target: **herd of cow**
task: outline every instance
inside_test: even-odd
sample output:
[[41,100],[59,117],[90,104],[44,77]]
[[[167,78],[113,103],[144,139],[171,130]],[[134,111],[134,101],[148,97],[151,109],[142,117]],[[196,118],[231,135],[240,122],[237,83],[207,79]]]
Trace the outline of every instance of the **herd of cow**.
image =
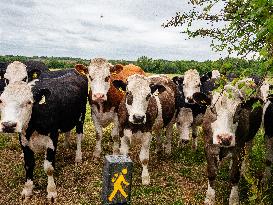
[[[81,144],[83,137],[83,126],[85,118],[87,98],[91,107],[91,113],[96,132],[96,145],[93,153],[94,159],[99,158],[101,153],[102,129],[112,123],[114,124],[111,135],[113,140],[113,154],[128,155],[129,147],[132,142],[137,140],[141,142],[141,148],[139,156],[142,167],[142,184],[147,185],[151,183],[148,168],[150,144],[152,140],[152,131],[156,137],[156,147],[157,153],[163,151],[167,154],[171,154],[173,128],[175,124],[179,135],[179,145],[187,144],[192,138],[192,146],[195,150],[197,146],[197,127],[202,126],[204,134],[205,152],[207,161],[208,187],[204,204],[215,204],[215,182],[219,162],[226,156],[231,154],[232,162],[230,169],[230,176],[231,188],[229,204],[239,204],[238,184],[243,166],[243,159],[246,152],[244,148],[249,145],[261,126],[264,128],[267,145],[266,170],[264,176],[264,183],[270,176],[270,169],[273,159],[273,128],[271,124],[273,117],[273,95],[270,95],[270,84],[261,81],[257,78],[248,78],[232,81],[232,76],[227,76],[229,80],[219,92],[217,80],[221,76],[218,70],[214,70],[202,76],[195,70],[189,70],[181,77],[177,76],[171,79],[165,75],[148,75],[139,67],[131,64],[127,65],[112,65],[106,59],[96,58],[90,61],[90,66],[76,65],[74,69],[69,69],[58,71],[50,71],[43,63],[32,61],[23,63],[16,61],[12,63],[0,63],[0,110],[1,114],[0,127],[0,132],[11,133],[19,133],[19,138],[24,156],[26,176],[25,184],[21,194],[23,200],[27,200],[33,193],[33,172],[35,164],[34,152],[45,151],[44,169],[48,177],[47,196],[50,201],[55,201],[57,193],[53,175],[59,133],[65,133],[65,143],[69,141],[70,131],[76,126],[77,140],[76,163],[80,163],[82,159]],[[256,95],[247,97],[245,86],[258,91]],[[162,132],[167,136],[162,140]]]

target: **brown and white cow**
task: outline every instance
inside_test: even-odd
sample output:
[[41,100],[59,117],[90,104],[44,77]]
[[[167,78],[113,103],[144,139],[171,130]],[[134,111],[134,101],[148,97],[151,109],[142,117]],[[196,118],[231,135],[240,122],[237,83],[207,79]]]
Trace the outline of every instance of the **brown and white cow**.
[[[229,84],[224,87],[224,92],[214,92],[211,105],[208,107],[204,116],[203,124],[203,128],[205,136],[205,152],[207,161],[208,183],[208,188],[205,200],[205,204],[215,204],[215,181],[219,162],[230,153],[232,154],[232,163],[230,173],[231,190],[229,200],[229,204],[239,204],[239,200],[238,185],[240,177],[240,171],[243,158],[245,152],[244,149],[245,145],[253,139],[260,127],[262,119],[262,106],[252,106],[258,102],[262,103],[261,98],[251,98],[246,100],[244,89],[236,85],[234,86]],[[205,95],[198,94],[194,96],[195,100],[200,102],[209,101]]]
[[137,73],[141,75],[145,75],[144,71],[139,67],[131,64],[124,66],[119,64],[114,66],[105,59],[101,58],[96,58],[91,60],[90,64],[87,69],[86,67],[78,68],[78,71],[87,75],[90,84],[89,101],[91,108],[93,122],[95,126],[96,132],[96,145],[93,154],[94,158],[99,158],[101,153],[101,143],[103,134],[102,129],[107,126],[113,121],[114,125],[111,135],[114,142],[113,147],[113,154],[119,154],[119,142],[118,113],[118,108],[121,101],[124,96],[124,92],[115,88],[112,84],[113,80],[121,80],[125,82],[128,77],[129,76]]
[[[120,105],[118,114],[119,118],[120,127],[123,132],[123,136],[121,139],[120,153],[124,155],[128,155],[129,149],[129,144],[133,141],[140,139],[141,141],[141,150],[139,156],[142,166],[142,184],[146,185],[150,183],[150,178],[148,170],[149,152],[150,145],[152,138],[152,131],[158,131],[166,126],[167,132],[167,138],[171,138],[171,130],[173,126],[173,121],[175,110],[175,86],[171,79],[156,77],[147,77],[136,74],[128,77],[126,84],[122,81],[112,81],[116,87],[126,91],[126,95]],[[170,152],[170,146],[169,142],[166,148]]]

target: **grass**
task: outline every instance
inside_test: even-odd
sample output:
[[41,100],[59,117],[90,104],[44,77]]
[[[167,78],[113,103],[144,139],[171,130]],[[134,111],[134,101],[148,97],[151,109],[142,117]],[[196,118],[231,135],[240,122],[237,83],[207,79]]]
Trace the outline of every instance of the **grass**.
[[[171,157],[156,155],[153,142],[150,153],[149,169],[151,177],[151,184],[148,186],[141,186],[141,167],[138,156],[139,146],[131,147],[131,156],[134,162],[134,167],[132,193],[132,204],[137,205],[141,204],[146,205],[166,205],[203,204],[207,187],[206,168],[206,162],[203,148],[204,144],[201,137],[199,143],[197,152],[192,151],[190,144],[183,148],[177,147],[177,134],[174,133],[173,149]],[[94,127],[90,118],[90,109],[88,109],[85,126],[85,137],[82,145],[83,157],[83,161],[81,165],[75,166],[74,162],[76,146],[75,143],[75,137],[71,140],[72,144],[71,149],[66,149],[63,145],[63,137],[61,134],[57,153],[56,169],[54,174],[58,193],[57,204],[92,204],[96,205],[101,203],[103,157],[98,161],[94,161],[92,157],[92,153],[95,143],[95,136]],[[1,157],[0,164],[0,204],[20,204],[20,195],[24,182],[25,173],[23,159],[20,157],[21,151],[16,135],[0,135],[0,153]],[[263,134],[261,131],[255,138],[249,161],[248,178],[240,181],[240,196],[242,204],[272,204],[272,193],[267,190],[261,191],[259,183],[264,167],[263,163],[264,157],[264,147]],[[43,154],[36,156],[35,183],[34,194],[28,204],[46,204],[46,194],[47,178],[43,170]],[[229,187],[228,179],[229,165],[229,161],[226,161],[220,170],[217,178],[216,189],[217,204],[228,204],[228,199],[229,193],[227,187]],[[112,143],[110,137],[111,126],[104,130],[103,149],[103,155],[111,153],[112,149],[111,147]]]

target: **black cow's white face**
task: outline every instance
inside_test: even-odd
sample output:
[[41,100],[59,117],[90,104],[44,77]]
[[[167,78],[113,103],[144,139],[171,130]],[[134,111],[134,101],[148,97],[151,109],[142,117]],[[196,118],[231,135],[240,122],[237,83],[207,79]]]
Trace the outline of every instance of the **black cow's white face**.
[[[235,146],[235,138],[236,140],[235,134],[238,124],[239,123],[234,120],[237,108],[240,104],[242,102],[242,98],[241,94],[239,90],[233,87],[228,85],[229,86],[225,86],[225,90],[222,94],[218,93],[214,93],[212,101],[212,105],[215,105],[215,109],[216,119],[211,125],[212,130],[213,134],[213,144],[216,144],[221,146],[228,147]],[[230,93],[232,93],[232,96],[230,96]]]
[[129,76],[127,80],[127,84],[122,83],[122,81],[113,81],[113,84],[117,87],[121,88],[121,87],[120,85],[119,87],[117,82],[121,83],[124,91],[126,88],[126,106],[129,116],[129,122],[133,123],[134,124],[145,124],[146,122],[146,114],[149,103],[150,98],[155,91],[162,92],[166,89],[163,85],[155,85],[150,83],[150,79],[147,77],[141,75],[135,74],[136,75]]
[[201,84],[200,77],[198,71],[194,69],[193,71],[192,69],[187,71],[186,71],[184,75],[183,88],[183,90],[185,98],[185,102],[188,103],[193,103],[193,94],[196,93],[200,92],[200,88]]
[[34,103],[33,96],[30,85],[26,83],[21,81],[16,82],[12,83],[5,87],[4,91],[0,97],[0,110],[1,114],[0,127],[0,132],[6,132],[10,133],[15,132],[22,132],[23,128],[25,128],[29,122],[32,111],[33,101]]
[[18,61],[14,61],[14,62],[9,64],[7,67],[6,71],[4,75],[4,77],[8,83],[12,83],[16,81],[25,81],[25,78],[26,80],[28,76],[25,64],[22,63]]

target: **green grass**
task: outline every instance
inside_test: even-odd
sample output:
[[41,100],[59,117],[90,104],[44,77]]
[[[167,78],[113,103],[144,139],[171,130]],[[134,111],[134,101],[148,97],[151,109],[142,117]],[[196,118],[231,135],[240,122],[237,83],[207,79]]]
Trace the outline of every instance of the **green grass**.
[[[151,146],[149,168],[151,179],[151,183],[148,187],[141,184],[141,167],[138,156],[139,152],[139,146],[132,146],[130,155],[134,163],[134,167],[132,193],[132,205],[162,205],[203,204],[207,187],[206,164],[202,137],[199,138],[198,149],[195,153],[189,144],[183,148],[177,147],[178,135],[174,132],[173,148],[171,157],[165,155],[158,157],[154,148],[154,141]],[[85,133],[85,137],[82,145],[83,157],[83,161],[81,165],[75,166],[74,162],[76,146],[75,143],[75,133],[73,133],[71,149],[66,149],[63,145],[63,135],[60,136],[56,159],[56,169],[54,174],[58,193],[58,204],[100,204],[101,197],[102,183],[103,156],[97,163],[92,159],[92,152],[95,145],[95,136],[94,127],[91,121],[90,114],[90,109],[88,108],[86,116],[86,122],[84,127]],[[0,204],[20,204],[20,195],[24,182],[25,173],[23,160],[20,158],[21,150],[16,136],[0,135],[0,154],[1,158],[0,163]],[[262,191],[260,181],[264,166],[263,162],[265,153],[263,135],[262,130],[256,137],[253,143],[253,147],[249,156],[249,168],[247,172],[247,179],[242,178],[240,182],[240,197],[242,204],[272,204],[272,191],[269,189]],[[39,154],[36,158],[35,179],[34,195],[28,204],[46,204],[46,192],[47,180],[46,175],[43,170],[43,164],[44,154]],[[216,194],[217,204],[228,204],[229,191],[228,190],[229,185],[228,181],[229,177],[229,161],[227,160],[220,169],[217,177],[216,190]],[[112,152],[112,140],[110,139],[111,125],[104,130],[103,147],[103,155],[108,154]]]

